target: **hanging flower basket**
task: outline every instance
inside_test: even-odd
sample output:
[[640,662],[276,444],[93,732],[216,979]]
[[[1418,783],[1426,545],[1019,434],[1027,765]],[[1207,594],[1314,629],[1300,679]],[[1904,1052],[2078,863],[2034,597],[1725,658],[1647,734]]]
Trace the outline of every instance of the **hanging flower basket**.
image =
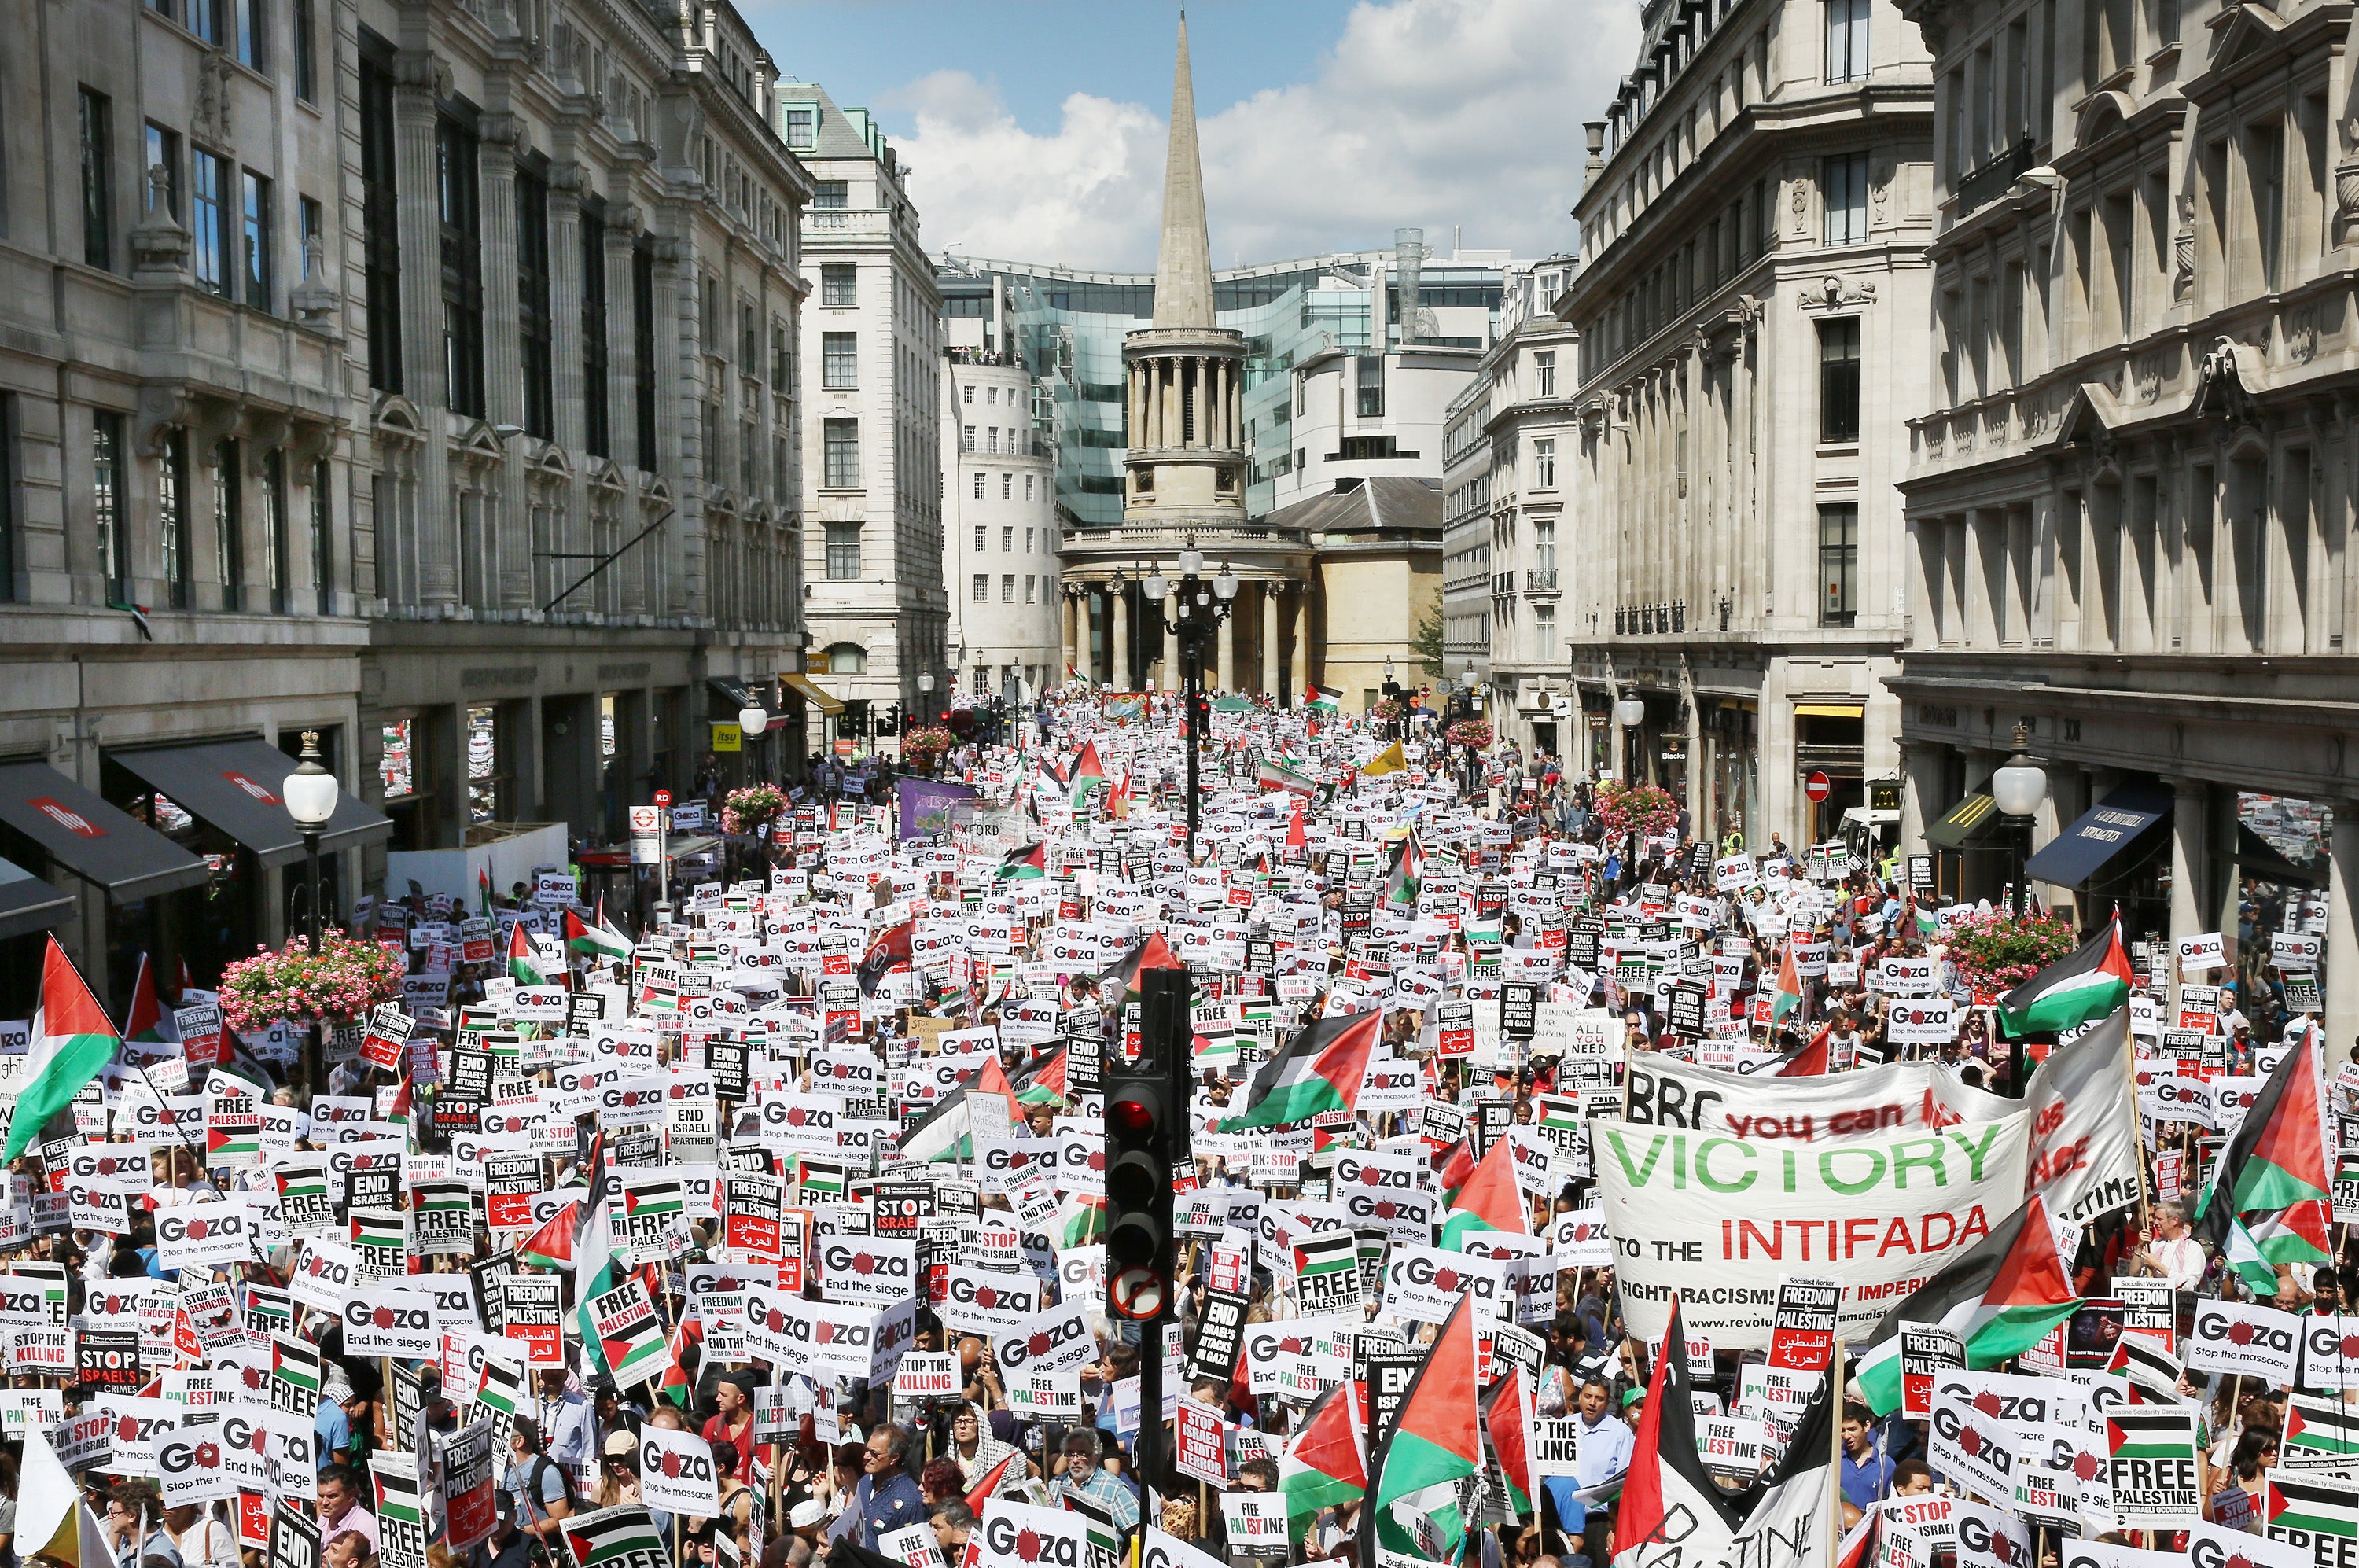
[[1946,932],[1947,954],[1962,979],[1979,996],[2003,994],[2072,952],[2080,941],[2071,920],[2062,916],[2021,917],[2004,910],[1970,913],[1959,919]]
[[283,1022],[309,1023],[316,1018],[347,1024],[364,1019],[375,1006],[398,997],[405,967],[399,956],[375,943],[355,941],[339,931],[324,932],[321,951],[315,955],[304,941],[291,941],[276,953],[259,949],[255,956],[226,964],[220,985],[220,1003],[224,1020],[236,1030],[255,1029]]
[[1680,804],[1669,792],[1652,784],[1624,785],[1614,781],[1600,782],[1594,792],[1594,813],[1608,834],[1617,837],[1634,831],[1649,837],[1669,837],[1677,833]]
[[1386,723],[1394,722],[1401,716],[1401,704],[1397,699],[1383,698],[1372,704],[1367,711],[1371,718]]
[[914,727],[902,737],[902,756],[904,767],[910,771],[931,772],[957,742],[951,732],[944,726],[929,724]]
[[1448,737],[1453,744],[1480,750],[1488,748],[1493,743],[1495,732],[1489,721],[1478,719],[1464,719],[1451,724],[1447,732]]
[[786,811],[788,802],[782,791],[770,784],[756,784],[732,789],[725,798],[722,813],[723,833],[730,834],[758,834],[772,822]]

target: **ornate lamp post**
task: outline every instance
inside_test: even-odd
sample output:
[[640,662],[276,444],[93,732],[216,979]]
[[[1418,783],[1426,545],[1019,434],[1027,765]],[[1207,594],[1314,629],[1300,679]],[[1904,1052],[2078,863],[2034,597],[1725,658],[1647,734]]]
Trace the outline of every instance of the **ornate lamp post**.
[[[334,775],[324,768],[318,747],[318,733],[306,730],[298,768],[281,785],[285,802],[300,833],[306,853],[307,931],[310,952],[318,955],[323,945],[323,901],[320,843],[324,827],[332,818],[339,801],[340,787]],[[305,1048],[307,1078],[314,1093],[325,1092],[324,1045],[316,1022]]]
[[1223,561],[1219,573],[1208,582],[1203,578],[1204,557],[1190,539],[1180,555],[1180,576],[1175,584],[1164,577],[1158,566],[1144,582],[1145,604],[1158,606],[1169,593],[1177,597],[1177,617],[1167,620],[1158,607],[1155,612],[1158,623],[1176,640],[1180,651],[1183,705],[1187,722],[1186,844],[1191,859],[1199,824],[1198,753],[1202,739],[1205,711],[1203,668],[1205,646],[1231,614],[1240,582]]

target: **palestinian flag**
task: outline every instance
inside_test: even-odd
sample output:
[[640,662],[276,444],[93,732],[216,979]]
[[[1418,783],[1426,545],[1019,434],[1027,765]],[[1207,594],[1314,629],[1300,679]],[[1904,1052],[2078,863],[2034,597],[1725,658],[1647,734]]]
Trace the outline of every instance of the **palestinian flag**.
[[879,935],[864,954],[856,972],[862,996],[871,996],[885,977],[897,966],[906,964],[911,960],[915,921],[913,918],[891,928]]
[[1440,1229],[1440,1247],[1444,1250],[1463,1251],[1466,1238],[1472,1232],[1489,1231],[1529,1235],[1529,1204],[1518,1185],[1510,1139],[1503,1136],[1495,1141],[1451,1198]]
[[1037,840],[1007,851],[995,873],[995,880],[1005,882],[1040,879],[1046,877],[1045,841]]
[[1397,740],[1361,766],[1357,772],[1366,777],[1379,777],[1403,770],[1407,766],[1402,744]]
[[629,961],[634,949],[629,940],[601,920],[593,924],[586,924],[570,909],[564,911],[564,932],[567,951],[602,961]]
[[1319,1395],[1300,1421],[1280,1462],[1280,1490],[1286,1500],[1290,1541],[1299,1541],[1318,1512],[1362,1498],[1367,1485],[1363,1421],[1357,1414],[1353,1391],[1357,1385],[1347,1378]]
[[1342,690],[1316,685],[1311,685],[1306,707],[1312,713],[1332,715],[1340,713]]
[[1415,906],[1421,888],[1424,855],[1412,827],[1394,849],[1383,901],[1386,907],[1402,904]]
[[668,1348],[669,1365],[657,1386],[656,1395],[683,1410],[692,1403],[695,1378],[685,1367],[685,1359],[690,1348],[696,1348],[701,1356],[703,1334],[701,1318],[690,1313],[682,1317],[671,1334]]
[[1771,1026],[1773,1029],[1789,1015],[1801,1007],[1804,992],[1789,941],[1783,949],[1771,1008]]
[[1855,1375],[1872,1408],[1880,1415],[1898,1408],[1901,1400],[1900,1323],[1934,1323],[1949,1330],[1964,1341],[1967,1368],[1989,1370],[2035,1345],[2080,1305],[2061,1261],[2045,1203],[2036,1192],[1968,1250],[1953,1258],[1927,1283],[1892,1307],[1875,1327]]
[[649,1510],[642,1505],[619,1505],[563,1519],[563,1534],[575,1568],[637,1568],[669,1560],[669,1547],[665,1536],[656,1527]]
[[540,986],[548,984],[533,949],[529,935],[521,921],[513,926],[506,961],[509,976],[519,985]]
[[1101,997],[1121,1004],[1140,999],[1143,994],[1139,980],[1143,973],[1151,970],[1174,970],[1185,968],[1158,931],[1150,933],[1115,963],[1096,976]]
[[965,1498],[968,1508],[979,1517],[989,1500],[1008,1477],[1011,1466],[1025,1459],[1023,1450],[1013,1450],[977,1480],[968,1491]]
[[1070,803],[1073,811],[1078,813],[1085,809],[1093,791],[1104,789],[1107,784],[1106,775],[1093,741],[1085,740],[1084,745],[1071,769],[1070,782]]
[[1817,1568],[1831,1559],[1840,1521],[1832,1454],[1833,1407],[1829,1383],[1840,1389],[1840,1377],[1821,1382],[1776,1464],[1749,1484],[1726,1491],[1706,1473],[1699,1454],[1682,1321],[1675,1297],[1665,1339],[1655,1354],[1646,1404],[1614,1518],[1613,1568],[1676,1568],[1681,1564],[1745,1563],[1749,1568]]
[[1298,1126],[1325,1113],[1340,1112],[1346,1122],[1353,1116],[1375,1048],[1381,1036],[1382,1012],[1375,1011],[1318,1019],[1303,1029],[1279,1055],[1261,1066],[1251,1082],[1242,1116],[1223,1120],[1219,1130],[1234,1133],[1255,1127]]
[[1059,1047],[1025,1068],[1020,1077],[1012,1086],[1016,1100],[1023,1105],[1063,1105],[1071,1099],[1067,1073],[1067,1047]]
[[2191,1460],[2195,1443],[2196,1410],[2190,1406],[2171,1409],[2125,1408],[2110,1410],[2105,1414],[2107,1454],[2110,1458]]
[[636,1277],[625,1277],[612,1254],[584,1293],[583,1304],[577,1311],[578,1328],[595,1367],[606,1372],[619,1389],[661,1377],[673,1366],[665,1325],[649,1300],[646,1288]]
[[1051,1237],[1059,1252],[1103,1241],[1106,1234],[1105,1200],[1103,1193],[1074,1192],[1068,1197],[1057,1215]]
[[2060,1031],[2101,1019],[2124,1005],[2135,978],[2120,933],[2118,911],[2104,929],[2071,953],[1999,997],[1996,1006],[1998,1018],[2007,1035],[2018,1037],[2033,1032]]
[[2180,1400],[2176,1388],[2183,1373],[2182,1362],[2158,1338],[2144,1333],[2124,1333],[2116,1343],[2105,1370],[2126,1380],[2133,1404],[2177,1405]]
[[587,1259],[606,1258],[611,1249],[613,1235],[612,1203],[619,1186],[605,1155],[603,1128],[594,1131],[582,1164],[589,1176],[589,1190],[578,1207],[569,1267],[578,1269]]
[[1825,1076],[1829,1072],[1831,1064],[1831,1041],[1832,1019],[1831,1016],[1818,1029],[1807,1044],[1779,1059],[1768,1075],[1777,1077]]
[[488,920],[494,917],[494,896],[487,868],[478,867],[478,916]]
[[2354,1489],[2347,1476],[2331,1475],[2295,1480],[2282,1465],[2265,1472],[2267,1481],[2262,1513],[2271,1539],[2284,1539],[2283,1532],[2300,1531],[2313,1538],[2322,1537],[2346,1541],[2359,1538],[2359,1489]]
[[2228,1257],[2231,1265],[2259,1291],[2274,1293],[2276,1264],[2331,1262],[2330,1172],[2325,1155],[2317,1035],[2309,1031],[2285,1054],[2213,1169],[2192,1229],[2197,1239]]
[[160,1045],[177,1043],[179,1037],[174,1018],[160,1004],[149,956],[143,952],[139,960],[129,1012],[121,1036],[128,1043]]
[[581,1204],[577,1200],[564,1205],[543,1225],[516,1248],[516,1262],[568,1271],[573,1268],[573,1247]]
[[113,1061],[122,1042],[112,1022],[53,934],[47,939],[39,1006],[31,1024],[31,1047],[15,1102],[1,1164],[13,1162],[36,1142],[51,1117],[69,1107],[85,1087]]
[[1505,1480],[1509,1504],[1519,1518],[1533,1514],[1538,1485],[1534,1473],[1530,1437],[1534,1421],[1534,1397],[1522,1367],[1512,1366],[1484,1397],[1484,1433]]
[[1445,1205],[1454,1203],[1461,1191],[1471,1181],[1477,1166],[1471,1137],[1462,1137],[1447,1150],[1438,1166],[1439,1183],[1443,1193]]
[[2298,1392],[2290,1393],[2282,1438],[2286,1462],[2298,1466],[2319,1465],[2346,1467],[2359,1457],[2359,1406],[2345,1405],[2339,1394],[2313,1395]]
[[[1483,1464],[1477,1379],[1477,1312],[1470,1291],[1461,1297],[1408,1387],[1392,1426],[1370,1462],[1375,1530],[1361,1527],[1362,1562],[1373,1565],[1379,1549],[1451,1563],[1458,1557],[1467,1527],[1457,1502],[1460,1482],[1480,1471]],[[1440,1535],[1439,1551],[1422,1551],[1410,1520],[1428,1518]]]
[[1315,795],[1318,788],[1314,781],[1285,762],[1277,759],[1266,759],[1260,765],[1258,772],[1259,788],[1265,790],[1278,789],[1308,799]]

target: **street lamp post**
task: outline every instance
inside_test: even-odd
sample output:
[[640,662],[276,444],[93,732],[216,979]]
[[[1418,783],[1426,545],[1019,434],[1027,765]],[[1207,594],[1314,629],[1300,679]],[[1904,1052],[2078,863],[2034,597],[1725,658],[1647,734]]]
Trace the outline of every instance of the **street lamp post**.
[[[281,786],[288,813],[299,827],[306,853],[308,942],[313,955],[321,952],[324,933],[320,844],[322,831],[335,811],[341,791],[335,776],[324,768],[319,752],[317,731],[303,732],[302,749],[298,766]],[[316,1023],[306,1047],[306,1072],[313,1094],[325,1091],[324,1044]]]
[[1622,757],[1622,780],[1625,788],[1636,784],[1636,730],[1644,722],[1646,712],[1644,701],[1635,695],[1625,695],[1614,705],[1614,717],[1623,733]]
[[2027,726],[2018,722],[2013,735],[2013,755],[1993,773],[1990,783],[1994,803],[2002,814],[2024,820],[2023,837],[2027,848],[2018,859],[2015,911],[2021,918],[2029,912],[2027,866],[2028,822],[2047,798],[2049,784],[2046,771],[2027,755],[2029,739]]
[[1382,692],[1385,699],[1394,703],[1394,714],[1386,726],[1394,738],[1399,738],[1406,733],[1406,715],[1401,710],[1400,702],[1401,691],[1396,681],[1394,660],[1387,655],[1383,666]]
[[[749,770],[753,775],[752,782],[767,782],[766,773],[761,763],[760,741],[768,724],[768,713],[758,704],[750,704],[741,709],[738,718],[744,740],[752,749],[749,754]],[[758,853],[766,881],[769,862],[767,841],[769,824],[765,822],[756,835]]]
[[[1202,576],[1205,559],[1190,539],[1180,554],[1180,577],[1175,584],[1165,578],[1158,568],[1145,580],[1143,609],[1155,604],[1158,623],[1177,641],[1180,660],[1182,702],[1187,723],[1186,787],[1186,844],[1191,861],[1199,823],[1199,749],[1201,741],[1201,709],[1204,695],[1202,675],[1204,646],[1229,617],[1240,583],[1225,563],[1209,583]],[[1158,607],[1168,593],[1177,593],[1177,618],[1167,621]]]

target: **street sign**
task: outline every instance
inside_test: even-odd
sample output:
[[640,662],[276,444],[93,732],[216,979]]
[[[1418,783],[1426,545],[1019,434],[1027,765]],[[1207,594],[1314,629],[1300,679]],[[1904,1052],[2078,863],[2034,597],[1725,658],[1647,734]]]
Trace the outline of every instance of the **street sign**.
[[1804,788],[1807,798],[1814,803],[1825,801],[1831,794],[1832,783],[1827,774],[1822,771],[1813,771],[1805,780]]
[[652,802],[656,808],[665,808],[672,805],[672,797],[669,789],[659,789],[653,792]]

